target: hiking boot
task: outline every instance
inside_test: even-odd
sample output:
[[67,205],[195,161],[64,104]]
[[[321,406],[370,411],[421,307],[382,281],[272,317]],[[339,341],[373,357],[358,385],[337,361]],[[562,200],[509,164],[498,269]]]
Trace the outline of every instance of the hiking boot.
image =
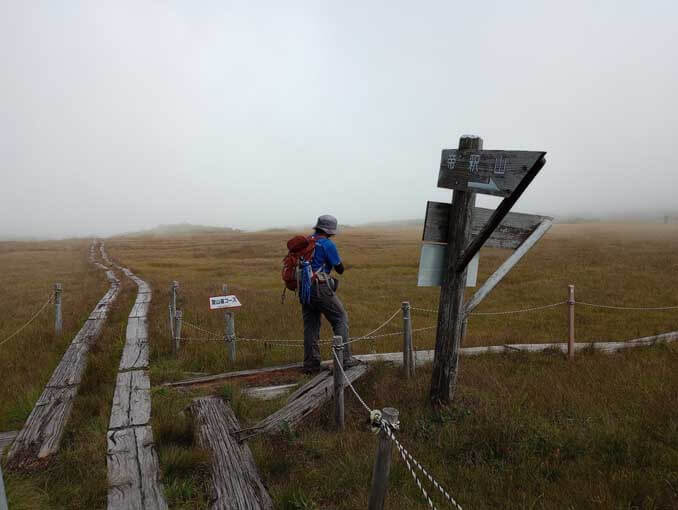
[[353,356],[352,356],[348,358],[343,360],[343,368],[346,369],[365,363]]

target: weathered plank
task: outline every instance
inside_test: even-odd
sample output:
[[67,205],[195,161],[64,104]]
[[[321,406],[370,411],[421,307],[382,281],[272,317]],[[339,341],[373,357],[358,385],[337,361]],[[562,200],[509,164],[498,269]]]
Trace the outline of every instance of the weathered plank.
[[162,492],[162,485],[159,479],[159,467],[151,427],[145,426],[113,430],[108,432],[107,468],[109,484],[108,499],[108,509],[133,510],[163,510],[168,508]]
[[163,386],[173,387],[206,384],[218,381],[274,372],[282,372],[302,369],[304,364],[300,363],[286,365],[260,368],[261,369],[253,369],[223,373],[200,377],[196,377],[179,381],[164,383]]
[[548,231],[552,225],[551,219],[544,219],[532,232],[528,237],[511,255],[485,282],[481,287],[464,306],[464,314],[467,315],[471,313],[489,294],[502,280],[510,271]]
[[[519,247],[544,220],[553,220],[549,217],[529,214],[509,212],[484,245],[488,247],[515,249]],[[428,201],[423,236],[424,242],[447,243],[449,234],[449,212],[451,205],[447,203],[434,202]],[[479,207],[475,207],[473,212],[472,231],[472,238],[478,235],[482,228],[489,220],[494,210]]]
[[69,418],[78,386],[61,388],[45,388],[11,447],[8,456],[8,469],[28,469],[41,466],[47,457],[58,451],[65,426]]
[[197,436],[200,446],[209,451],[211,456],[211,510],[265,510],[273,508],[272,501],[261,479],[248,444],[239,444],[231,434],[241,428],[231,408],[224,403],[222,399],[214,397],[206,397],[194,400],[189,409],[195,420],[197,427]]
[[119,371],[148,368],[149,360],[149,347],[147,339],[141,338],[131,338],[126,341],[121,358],[119,366]]
[[[324,374],[325,378],[318,382],[314,379],[309,385],[313,382],[313,387],[302,393],[295,399],[282,408],[250,428],[240,430],[236,432],[237,438],[241,441],[262,433],[275,434],[286,428],[292,429],[311,413],[333,398],[333,376],[328,372]],[[346,378],[352,383],[368,371],[367,365],[358,365],[345,370]]]
[[269,400],[277,398],[287,393],[292,389],[297,387],[297,384],[291,384],[279,385],[263,387],[251,387],[242,389],[242,393],[249,397],[264,400]]
[[11,431],[7,432],[0,432],[0,458],[2,454],[7,446],[11,445],[17,436],[19,431]]
[[[9,452],[8,465],[9,469],[29,469],[43,464],[49,456],[57,451],[86,367],[89,350],[102,331],[110,309],[120,290],[119,280],[107,267],[96,263],[107,271],[107,278],[111,284],[109,289],[96,306],[94,311],[73,339],[51,376],[43,392],[11,447]],[[89,250],[93,260],[94,245]]]
[[150,420],[151,410],[150,381],[147,372],[143,370],[136,370],[134,371],[118,373],[112,406],[109,424],[109,430],[148,424]]
[[461,146],[457,149],[447,149],[442,151],[438,183],[438,187],[447,188],[465,192],[475,192],[505,197],[510,195],[524,180],[528,174],[544,156],[546,152],[530,151],[484,150],[476,148],[463,148]]
[[108,438],[109,442],[107,459],[109,488],[108,495],[108,510],[134,509],[151,510],[167,508],[160,479],[160,472],[150,424],[151,408],[150,380],[147,372],[149,352],[147,315],[152,297],[150,287],[128,269],[116,266],[138,285],[138,291],[136,301],[128,317],[126,332],[126,341],[120,361],[119,368],[110,416]]

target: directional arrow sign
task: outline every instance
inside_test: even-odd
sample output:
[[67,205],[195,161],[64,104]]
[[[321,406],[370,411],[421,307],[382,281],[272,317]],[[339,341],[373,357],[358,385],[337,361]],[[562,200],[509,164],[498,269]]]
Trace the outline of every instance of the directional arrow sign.
[[508,197],[516,188],[532,168],[546,153],[538,151],[471,150],[446,149],[442,151],[442,155],[438,181],[438,187],[466,191],[474,191],[480,193],[504,197]]

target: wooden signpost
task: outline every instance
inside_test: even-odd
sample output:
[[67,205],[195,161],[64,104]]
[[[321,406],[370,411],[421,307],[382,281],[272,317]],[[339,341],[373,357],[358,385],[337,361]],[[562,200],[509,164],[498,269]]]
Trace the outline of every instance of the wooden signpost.
[[[475,136],[461,136],[457,150],[443,150],[437,186],[454,190],[451,205],[432,202],[428,204],[423,240],[428,243],[446,243],[442,276],[437,331],[430,396],[433,405],[448,404],[453,397],[458,370],[459,351],[466,327],[466,318],[471,309],[464,305],[464,291],[467,281],[467,268],[483,245],[517,249],[516,253],[505,262],[474,296],[475,306],[492,290],[501,279],[550,227],[551,218],[529,215],[509,214],[510,210],[545,164],[545,152],[523,151],[484,151],[482,138]],[[505,198],[494,211],[474,207],[476,192]]]

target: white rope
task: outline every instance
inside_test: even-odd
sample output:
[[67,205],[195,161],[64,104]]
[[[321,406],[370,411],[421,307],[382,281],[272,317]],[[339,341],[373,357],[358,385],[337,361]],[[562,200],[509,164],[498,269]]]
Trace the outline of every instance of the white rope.
[[678,306],[658,307],[625,307],[606,305],[594,304],[580,301],[576,301],[575,304],[593,307],[603,308],[607,309],[624,310],[654,311],[667,310],[674,310],[678,309]]
[[54,295],[50,294],[46,302],[42,306],[29,320],[29,321],[22,326],[7,338],[0,342],[0,346],[7,342],[18,334],[34,321],[51,302]]
[[[421,490],[429,505],[433,509],[437,509],[429,496],[411,465],[410,460],[414,463],[417,468],[426,476],[436,489],[438,489],[448,500],[453,505],[459,510],[463,509],[452,497],[425,469],[403,446],[396,438],[388,424],[382,420],[381,427],[387,435],[396,445],[401,455],[420,490]],[[349,380],[337,355],[335,348],[332,348],[332,353],[342,374],[344,380],[358,400],[369,414],[372,415],[373,411],[364,401]]]
[[462,508],[447,491],[443,488],[403,446],[396,438],[388,423],[382,422],[382,429],[395,444],[412,475],[417,485],[432,509],[436,508],[433,502],[426,491],[411,465],[410,461],[424,474],[437,490],[439,490],[451,504],[459,510],[462,510]]
[[186,320],[182,318],[182,324],[211,335],[215,337],[223,338],[223,334],[216,333],[212,331],[203,328]]
[[535,307],[523,309],[507,311],[495,312],[474,312],[469,315],[483,315],[487,316],[492,315],[504,315],[529,312],[557,307],[567,303],[567,301],[564,301],[556,303]]
[[378,327],[369,333],[363,336],[350,339],[349,341],[340,345],[343,346],[348,345],[362,340],[369,339],[377,338],[376,336],[372,337],[376,332],[382,329],[387,325],[401,312],[400,307],[383,323]]
[[[352,391],[358,400],[367,411],[370,415],[372,412],[372,410],[359,395],[348,378],[338,357],[334,347],[332,350],[333,355],[342,374],[343,379]],[[337,346],[338,348],[343,346]]]
[[[559,306],[567,303],[567,301],[564,301],[556,303],[541,306],[522,309],[506,311],[488,312],[474,312],[469,315],[484,315],[488,316],[493,315],[504,315],[529,312],[551,308]],[[433,309],[419,308],[415,307],[411,307],[412,310],[416,310],[426,312],[437,313],[438,311]]]

